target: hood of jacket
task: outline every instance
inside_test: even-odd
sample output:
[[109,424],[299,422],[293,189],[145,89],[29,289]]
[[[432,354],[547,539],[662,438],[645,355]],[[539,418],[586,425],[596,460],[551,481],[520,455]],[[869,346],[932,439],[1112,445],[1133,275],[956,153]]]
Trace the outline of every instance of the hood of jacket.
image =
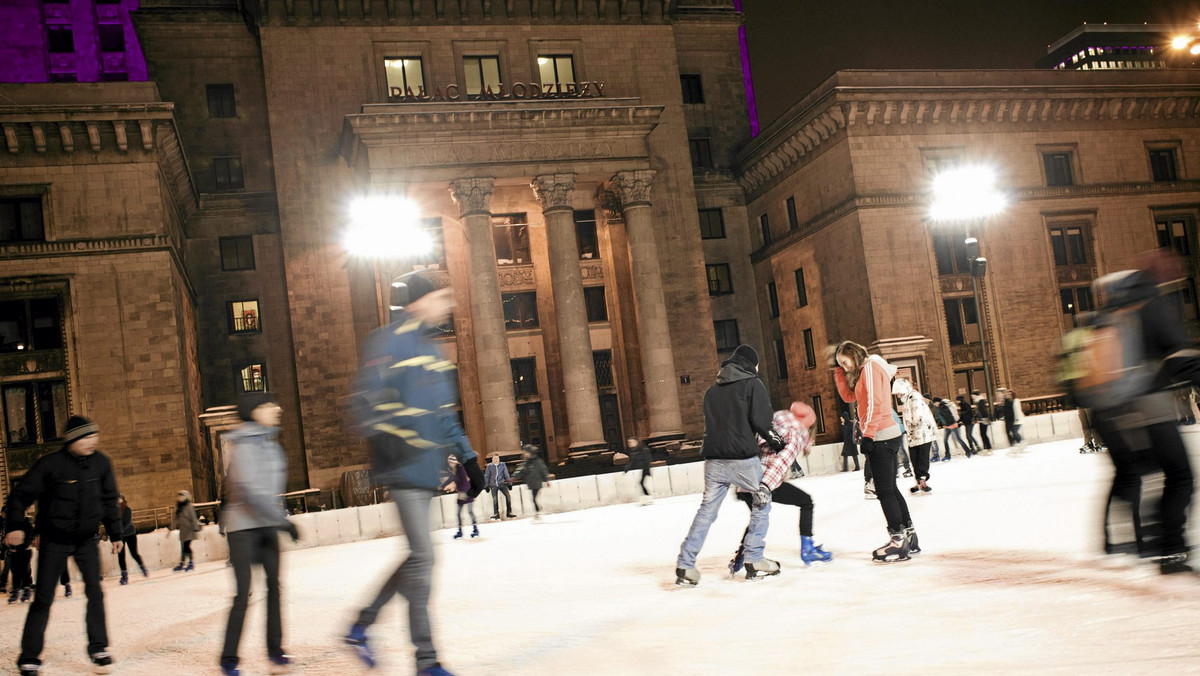
[[269,439],[273,439],[277,437],[280,431],[278,427],[268,427],[253,421],[247,421],[222,434],[231,441],[247,439],[254,437],[263,437]]
[[892,391],[893,395],[904,397],[913,392],[913,389],[910,382],[904,378],[894,380]]
[[721,385],[729,384],[753,378],[757,378],[757,374],[737,361],[727,361],[720,370],[716,378],[716,384]]
[[878,367],[882,368],[886,375],[889,381],[893,379],[898,371],[897,367],[889,363],[878,355],[871,354],[866,361],[872,362]]

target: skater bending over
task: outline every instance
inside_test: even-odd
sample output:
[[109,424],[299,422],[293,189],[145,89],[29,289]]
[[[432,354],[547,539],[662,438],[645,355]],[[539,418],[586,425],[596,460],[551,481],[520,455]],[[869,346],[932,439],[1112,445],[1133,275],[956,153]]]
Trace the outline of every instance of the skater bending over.
[[777,451],[784,448],[784,442],[772,429],[772,410],[766,388],[757,376],[758,354],[751,346],[742,344],[723,363],[715,381],[705,393],[703,406],[705,422],[703,446],[705,485],[701,503],[680,550],[676,567],[676,585],[693,586],[699,583],[700,574],[696,567],[696,559],[730,486],[746,489],[753,494],[749,531],[744,539],[746,579],[779,574],[779,562],[764,558],[765,538],[768,527],[771,493],[769,488],[762,484],[763,467],[759,459],[758,435]]
[[910,554],[919,553],[918,541],[905,500],[896,487],[897,457],[902,432],[891,416],[891,381],[897,369],[877,355],[869,355],[864,347],[849,340],[838,345],[834,355],[837,365],[833,370],[839,393],[844,401],[856,404],[861,423],[862,439],[861,448],[872,468],[877,498],[885,517],[890,540],[873,552],[873,559],[880,561],[907,561]]
[[[801,537],[801,558],[806,566],[816,562],[829,562],[833,556],[813,541],[813,501],[809,494],[796,486],[784,481],[789,467],[799,455],[808,456],[812,440],[808,432],[816,418],[815,412],[803,402],[793,402],[789,410],[776,411],[773,418],[773,427],[786,444],[782,450],[776,452],[763,440],[759,440],[761,462],[763,466],[763,484],[772,490],[772,503],[793,505],[799,508],[799,529]],[[748,527],[742,542],[729,566],[731,575],[735,575],[744,566],[745,539],[749,534]],[[753,510],[753,495],[739,488],[736,497]]]

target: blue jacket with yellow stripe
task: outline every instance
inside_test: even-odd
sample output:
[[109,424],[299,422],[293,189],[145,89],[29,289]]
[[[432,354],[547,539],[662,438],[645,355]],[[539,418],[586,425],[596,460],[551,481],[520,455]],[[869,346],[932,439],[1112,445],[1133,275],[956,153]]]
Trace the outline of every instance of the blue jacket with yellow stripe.
[[363,362],[352,398],[357,419],[368,439],[371,452],[371,476],[376,484],[391,487],[437,489],[449,455],[454,454],[464,463],[477,457],[458,419],[456,408],[459,403],[455,365],[443,358],[430,336],[431,329],[404,311],[393,311],[394,322],[370,333],[363,348]]

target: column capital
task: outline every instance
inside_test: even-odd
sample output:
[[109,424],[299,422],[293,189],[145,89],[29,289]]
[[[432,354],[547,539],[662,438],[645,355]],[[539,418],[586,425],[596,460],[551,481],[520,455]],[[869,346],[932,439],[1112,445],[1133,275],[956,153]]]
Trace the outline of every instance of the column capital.
[[535,196],[541,204],[543,212],[565,209],[569,210],[573,208],[573,196],[576,178],[576,173],[557,173],[536,176],[530,184]]
[[650,191],[653,180],[657,172],[653,170],[618,171],[612,178],[612,185],[623,207],[627,207],[639,205],[650,205]]
[[610,216],[620,220],[622,215],[621,203],[616,193],[611,186],[603,185],[598,186],[594,194],[594,202],[596,210],[607,212]]
[[460,208],[460,217],[465,217],[472,214],[490,214],[490,203],[495,179],[491,177],[483,177],[481,178],[472,178],[458,179],[450,182],[449,188],[452,199]]

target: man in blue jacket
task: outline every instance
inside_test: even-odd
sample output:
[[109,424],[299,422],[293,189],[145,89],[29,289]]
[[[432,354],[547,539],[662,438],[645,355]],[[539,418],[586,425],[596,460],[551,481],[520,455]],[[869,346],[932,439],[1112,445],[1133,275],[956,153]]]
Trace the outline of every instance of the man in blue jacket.
[[421,270],[403,276],[393,283],[392,323],[371,333],[362,350],[363,360],[353,398],[356,416],[370,446],[372,480],[378,485],[387,486],[397,508],[411,554],[385,583],[374,601],[361,611],[345,640],[368,667],[375,667],[375,657],[368,643],[367,628],[374,623],[382,607],[398,593],[407,600],[411,638],[416,648],[418,676],[450,676],[439,664],[433,642],[428,610],[434,556],[429,527],[430,501],[437,495],[441,474],[449,455],[454,454],[467,470],[472,498],[481,493],[484,483],[477,456],[458,421],[455,407],[460,403],[455,380],[456,365],[443,359],[429,334],[448,318],[455,305],[451,288],[438,288],[433,278]]
[[493,499],[493,513],[492,520],[499,520],[498,497],[501,492],[505,496],[506,512],[506,518],[515,518],[512,508],[510,491],[512,479],[505,463],[500,460],[499,454],[492,454],[490,463],[486,465],[485,476],[485,486]]

